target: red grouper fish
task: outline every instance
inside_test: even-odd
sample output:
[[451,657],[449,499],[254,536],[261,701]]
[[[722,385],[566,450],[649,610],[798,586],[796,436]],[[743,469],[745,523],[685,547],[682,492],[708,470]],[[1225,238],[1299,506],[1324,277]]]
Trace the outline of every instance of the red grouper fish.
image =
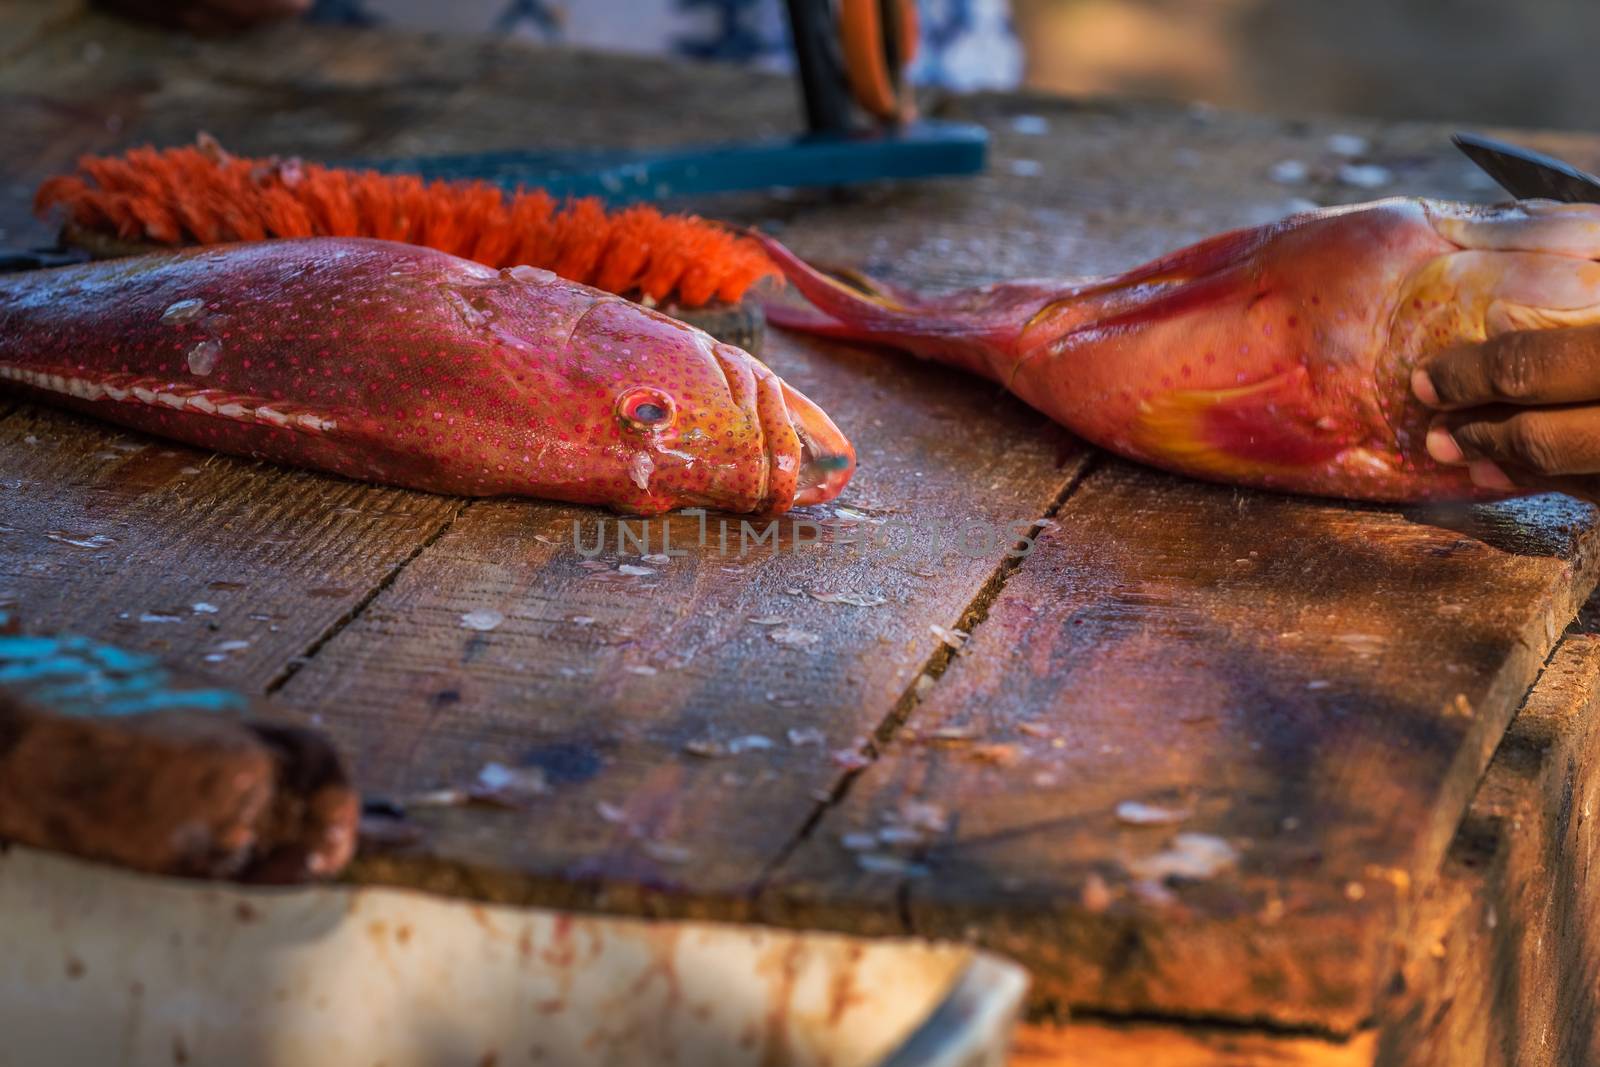
[[749,355],[678,321],[607,293],[526,266],[497,270],[432,250],[375,239],[310,238],[217,246],[0,276],[0,378],[42,400],[193,445],[400,486],[450,494],[540,496],[650,514],[689,504],[740,512],[774,512],[833,498],[848,480],[855,464],[850,444],[822,411]]
[[1329,496],[1391,502],[1497,498],[1521,492],[1478,487],[1463,468],[1437,465],[1425,450],[1429,413],[1411,398],[1408,381],[1421,356],[1508,331],[1600,323],[1600,215],[1600,207],[1533,201],[1487,208],[1419,199],[1390,200],[1294,215],[1274,224],[1226,233],[1113,277],[1088,281],[1014,281],[924,299],[850,274],[851,284],[820,273],[770,238],[762,244],[813,307],[776,304],[768,310],[774,323],[829,336],[880,342],[989,377],[1089,441],[1118,454],[1175,472],[1234,484]]

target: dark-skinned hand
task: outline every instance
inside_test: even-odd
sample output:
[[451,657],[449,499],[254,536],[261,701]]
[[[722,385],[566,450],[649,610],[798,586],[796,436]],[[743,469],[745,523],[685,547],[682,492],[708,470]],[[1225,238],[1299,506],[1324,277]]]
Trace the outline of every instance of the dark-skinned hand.
[[1438,412],[1425,442],[1429,453],[1438,463],[1466,465],[1474,483],[1483,487],[1557,490],[1600,503],[1600,326],[1585,326],[1507,333],[1478,344],[1447,349],[1427,359],[1412,376],[1412,391],[1421,403]]

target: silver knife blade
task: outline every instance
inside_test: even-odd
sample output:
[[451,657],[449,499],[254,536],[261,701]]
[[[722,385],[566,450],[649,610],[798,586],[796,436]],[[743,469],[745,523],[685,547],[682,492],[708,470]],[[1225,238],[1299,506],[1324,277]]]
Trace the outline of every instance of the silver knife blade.
[[1458,133],[1452,138],[1455,145],[1475,164],[1492,178],[1507,192],[1517,199],[1543,198],[1572,203],[1600,203],[1600,178],[1576,168],[1556,158],[1503,142],[1473,134]]

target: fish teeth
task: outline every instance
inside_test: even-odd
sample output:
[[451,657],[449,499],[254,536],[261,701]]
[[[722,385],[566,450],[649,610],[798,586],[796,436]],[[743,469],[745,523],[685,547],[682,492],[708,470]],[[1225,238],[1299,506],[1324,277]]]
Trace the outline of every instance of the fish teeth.
[[285,426],[288,422],[288,416],[270,407],[264,405],[256,408],[254,413],[257,420],[276,426]]
[[198,394],[190,397],[188,403],[189,407],[205,414],[215,414],[218,408],[206,397]]
[[158,403],[181,411],[187,405],[187,398],[177,394],[171,393],[157,393],[156,398]]

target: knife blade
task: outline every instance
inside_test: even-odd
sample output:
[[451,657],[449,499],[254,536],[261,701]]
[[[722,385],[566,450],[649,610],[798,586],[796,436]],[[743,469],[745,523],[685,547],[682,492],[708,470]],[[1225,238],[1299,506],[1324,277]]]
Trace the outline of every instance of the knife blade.
[[1506,191],[1518,199],[1543,198],[1572,203],[1600,203],[1600,178],[1548,155],[1475,134],[1458,133],[1452,138],[1456,147]]

